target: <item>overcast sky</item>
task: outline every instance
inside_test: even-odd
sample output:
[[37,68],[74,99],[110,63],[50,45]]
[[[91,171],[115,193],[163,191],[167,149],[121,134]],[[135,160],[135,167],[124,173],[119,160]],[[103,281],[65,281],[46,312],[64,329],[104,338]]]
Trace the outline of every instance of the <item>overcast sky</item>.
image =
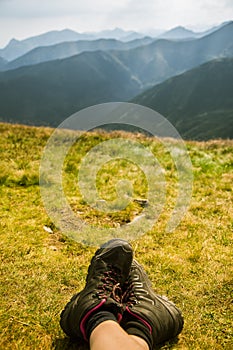
[[219,24],[225,21],[233,19],[233,0],[59,0],[0,0],[0,47],[5,46],[11,38],[22,39],[43,33],[51,30],[69,28],[79,32],[88,31],[97,31],[119,27],[129,30],[146,31],[153,29],[170,29],[175,26],[180,25],[187,27],[188,29],[203,30]]

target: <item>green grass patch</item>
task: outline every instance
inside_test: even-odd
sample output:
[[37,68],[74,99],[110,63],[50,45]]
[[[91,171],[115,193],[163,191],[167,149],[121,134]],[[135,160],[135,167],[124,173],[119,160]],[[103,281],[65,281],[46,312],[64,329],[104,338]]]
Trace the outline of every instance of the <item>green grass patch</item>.
[[[107,213],[101,212],[86,203],[77,187],[77,178],[81,160],[93,147],[112,138],[124,138],[139,142],[148,147],[155,155],[165,170],[166,186],[166,202],[163,210],[153,229],[145,235],[132,242],[136,258],[143,264],[151,279],[154,287],[159,293],[168,295],[184,312],[185,325],[177,343],[171,342],[164,345],[162,349],[229,349],[233,348],[232,331],[232,248],[233,216],[232,200],[233,168],[233,141],[187,142],[187,147],[192,161],[194,177],[192,200],[188,211],[179,226],[172,233],[166,233],[166,223],[172,212],[177,192],[176,180],[177,176],[175,167],[169,154],[159,142],[154,139],[138,134],[115,132],[110,134],[99,131],[83,135],[75,144],[67,155],[63,169],[65,192],[72,209],[87,222],[98,227],[114,227],[129,222],[143,210],[141,204],[133,201],[124,209]],[[1,141],[0,146],[1,155],[0,164],[0,215],[1,289],[0,325],[1,329],[0,348],[8,350],[41,349],[71,350],[87,348],[82,344],[71,344],[59,327],[59,316],[62,309],[71,296],[83,287],[89,262],[96,248],[83,245],[67,238],[54,225],[46,213],[40,196],[39,179],[39,168],[41,156],[52,129],[0,124]],[[143,173],[133,164],[124,160],[115,160],[107,163],[98,172],[96,185],[102,198],[113,201],[117,199],[116,181],[128,179],[133,185],[131,189],[126,186],[125,193],[141,199],[146,199],[148,189]],[[44,226],[51,227],[53,234],[44,230]]]

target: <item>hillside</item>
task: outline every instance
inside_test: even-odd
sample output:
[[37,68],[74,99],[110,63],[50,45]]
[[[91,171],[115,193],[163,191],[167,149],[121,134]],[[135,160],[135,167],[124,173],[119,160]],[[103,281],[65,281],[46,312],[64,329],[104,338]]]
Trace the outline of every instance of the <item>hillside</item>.
[[6,66],[8,62],[6,60],[1,57],[0,58],[0,71],[5,69]]
[[120,63],[113,57],[107,53],[100,51],[92,52],[88,52],[66,59],[42,63],[37,65],[4,72],[0,73],[0,121],[6,121],[24,123],[34,125],[48,125],[56,126],[65,118],[77,111],[88,106],[100,103],[118,100],[127,100],[131,98],[140,91],[140,84],[131,75],[127,68]]
[[163,114],[177,129],[184,138],[196,139],[233,138],[233,58],[227,58],[223,59],[215,60],[204,64],[199,67],[168,80],[144,92],[140,95],[133,99],[133,102],[149,107]]
[[[161,346],[161,350],[174,349],[219,350],[232,349],[232,221],[233,141],[186,142],[192,162],[194,179],[192,196],[189,208],[179,226],[172,232],[166,233],[166,224],[172,212],[177,192],[177,178],[176,167],[169,153],[157,139],[143,136],[123,133],[87,133],[76,143],[67,155],[63,171],[63,185],[68,201],[75,213],[87,222],[98,228],[108,225],[115,227],[130,222],[141,209],[137,204],[131,204],[127,210],[107,214],[100,211],[95,211],[83,201],[77,188],[78,170],[81,162],[89,151],[98,144],[114,138],[124,138],[130,141],[140,143],[151,150],[164,171],[166,178],[166,202],[159,218],[152,229],[143,236],[132,241],[135,257],[145,268],[157,293],[167,296],[181,308],[184,316],[185,325],[180,337]],[[1,274],[0,293],[1,299],[0,338],[0,348],[6,350],[16,349],[21,350],[88,350],[87,345],[80,342],[71,343],[59,327],[59,314],[70,298],[84,287],[87,269],[96,248],[73,241],[64,235],[53,223],[46,213],[40,196],[39,177],[40,161],[47,141],[54,129],[4,124],[0,123],[1,143],[0,182]],[[147,194],[145,180],[138,166],[124,160],[116,162],[107,162],[98,174],[96,183],[103,199],[109,198],[109,194],[116,195],[116,182],[125,179],[132,182],[136,196]]]

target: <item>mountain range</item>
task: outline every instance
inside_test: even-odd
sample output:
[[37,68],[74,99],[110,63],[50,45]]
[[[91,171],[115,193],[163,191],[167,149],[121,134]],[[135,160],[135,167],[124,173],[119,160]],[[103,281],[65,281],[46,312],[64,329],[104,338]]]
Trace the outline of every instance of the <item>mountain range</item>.
[[119,28],[115,28],[114,30],[107,30],[96,33],[79,33],[69,29],[66,29],[59,31],[54,30],[37,36],[28,38],[23,40],[12,39],[6,47],[0,50],[0,56],[8,61],[11,61],[21,56],[37,47],[45,46],[49,46],[64,42],[68,42],[84,40],[110,39],[114,39],[124,41],[130,41],[144,37],[146,35],[132,31],[125,31]]
[[136,76],[141,82],[144,87],[151,86],[159,83],[170,77],[174,76],[208,61],[221,57],[231,57],[233,54],[233,21],[218,30],[202,38],[192,40],[171,41],[162,39],[153,41],[151,44],[125,51],[116,51],[112,53],[131,70],[132,74]]
[[[43,46],[35,48],[15,59],[7,61],[4,57],[0,57],[0,111],[0,120],[28,124],[57,126],[64,118],[85,107],[104,102],[133,100],[133,102],[148,106],[162,113],[175,125],[182,136],[186,138],[203,139],[217,137],[233,137],[231,125],[233,110],[231,103],[233,93],[232,80],[233,36],[233,22],[231,21],[209,31],[204,35],[193,34],[198,36],[187,39],[185,35],[192,35],[191,31],[187,31],[181,27],[175,28],[168,36],[174,35],[172,40],[160,38],[142,37],[134,38],[140,34],[133,32],[124,32],[119,29],[115,30],[114,35],[126,39],[122,40],[105,38],[94,40],[68,40],[54,44],[53,34],[57,38],[57,33],[27,39],[21,42],[29,46],[33,44],[38,45],[38,40],[42,40]],[[70,37],[78,33],[70,31],[64,31],[62,35]],[[103,35],[107,37],[114,34],[110,31],[106,31]],[[2,50],[8,50],[14,43]],[[131,36],[135,40],[127,40]]]
[[127,42],[122,42],[115,39],[102,39],[91,41],[81,41],[60,43],[56,45],[39,47],[16,59],[7,63],[4,60],[0,61],[0,69],[2,65],[2,70],[7,70],[53,60],[64,58],[87,51],[94,51],[99,50],[106,51],[110,51],[112,56],[128,68],[135,77],[140,81],[143,88],[149,87],[159,83],[170,77],[179,74],[210,60],[220,57],[231,57],[233,53],[233,44],[232,40],[233,34],[233,22],[230,22],[209,34],[198,39],[182,40],[177,41],[164,39],[154,39],[147,37]]
[[158,38],[161,38],[171,40],[178,40],[196,38],[200,38],[212,33],[217,30],[229,23],[232,21],[228,21],[223,23],[218,26],[216,26],[202,32],[195,32],[191,30],[186,29],[185,27],[179,26],[178,26],[159,35],[158,34]]
[[[114,39],[81,40],[61,43],[49,46],[38,47],[15,59],[9,62],[5,60],[2,64],[2,70],[7,70],[25,66],[32,65],[48,61],[70,57],[81,53],[85,51],[95,51],[100,50],[104,51],[113,50],[127,50],[145,45],[151,43],[154,39],[147,37],[139,39],[135,39],[131,41],[124,42]],[[1,61],[0,63],[0,71],[1,69]]]
[[164,32],[160,30],[151,31],[146,34],[133,31],[127,31],[120,28],[116,28],[112,30],[105,30],[98,32],[89,32],[79,33],[69,29],[59,30],[61,31],[55,30],[22,40],[12,39],[4,48],[0,49],[0,57],[4,58],[7,61],[11,61],[38,47],[50,46],[55,45],[60,43],[78,41],[84,40],[88,41],[102,39],[116,39],[125,42],[132,41],[136,39],[140,39],[146,36],[157,38],[162,38],[170,40],[172,39],[176,40],[201,37],[205,36],[227,24],[229,22],[225,22],[220,25],[209,29],[203,32],[194,32],[183,27],[179,26]]

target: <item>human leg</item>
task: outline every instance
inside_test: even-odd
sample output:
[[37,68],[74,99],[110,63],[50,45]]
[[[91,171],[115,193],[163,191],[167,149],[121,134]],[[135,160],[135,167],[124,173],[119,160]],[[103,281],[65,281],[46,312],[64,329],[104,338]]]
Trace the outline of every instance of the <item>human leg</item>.
[[110,321],[105,321],[99,324],[93,331],[90,336],[90,349],[93,350],[120,350],[118,349],[125,350],[149,350],[149,347],[145,340],[136,336],[127,334],[122,328],[119,324],[113,321],[109,320]]

